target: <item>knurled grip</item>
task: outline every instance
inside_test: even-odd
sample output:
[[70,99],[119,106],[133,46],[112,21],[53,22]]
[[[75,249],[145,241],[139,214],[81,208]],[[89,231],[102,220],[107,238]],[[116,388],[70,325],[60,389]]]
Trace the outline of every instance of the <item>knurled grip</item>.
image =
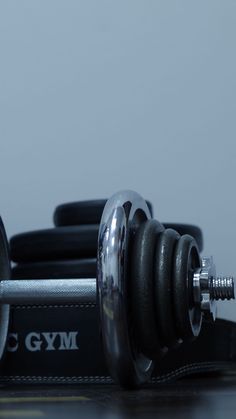
[[32,279],[22,280],[24,279],[8,281],[0,281],[0,304],[44,304],[69,304],[73,303],[80,304],[88,302],[92,303],[96,303],[96,279],[91,278],[92,279]]

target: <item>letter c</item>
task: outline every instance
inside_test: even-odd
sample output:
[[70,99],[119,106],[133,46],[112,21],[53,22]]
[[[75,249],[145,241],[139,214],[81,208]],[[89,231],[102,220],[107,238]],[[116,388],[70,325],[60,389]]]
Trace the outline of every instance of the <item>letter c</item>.
[[8,336],[8,340],[7,351],[10,352],[16,352],[17,350],[19,345],[18,340],[18,334],[16,333],[10,333]]

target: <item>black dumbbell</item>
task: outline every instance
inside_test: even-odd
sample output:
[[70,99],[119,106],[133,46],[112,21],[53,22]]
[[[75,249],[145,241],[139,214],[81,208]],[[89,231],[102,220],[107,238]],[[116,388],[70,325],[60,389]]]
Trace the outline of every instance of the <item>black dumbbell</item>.
[[100,225],[97,250],[97,279],[78,279],[14,280],[10,281],[9,260],[4,229],[1,224],[0,252],[1,268],[0,297],[2,316],[5,321],[1,323],[1,353],[6,343],[9,308],[8,304],[72,303],[98,300],[100,308],[100,319],[105,353],[111,375],[123,386],[137,386],[147,381],[150,377],[154,366],[169,349],[173,349],[183,341],[197,337],[200,331],[203,313],[214,315],[214,300],[234,298],[233,278],[216,278],[212,259],[200,259],[199,250],[195,239],[188,235],[180,236],[174,229],[166,229],[157,221],[150,219],[150,213],[145,201],[135,192],[125,191],[116,194],[106,203]]

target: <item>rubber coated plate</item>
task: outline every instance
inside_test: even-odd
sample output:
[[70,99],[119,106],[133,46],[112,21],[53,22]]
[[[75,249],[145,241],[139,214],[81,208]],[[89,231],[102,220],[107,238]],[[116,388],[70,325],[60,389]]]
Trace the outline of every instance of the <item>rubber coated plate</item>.
[[97,266],[96,259],[82,259],[80,260],[52,261],[44,262],[39,262],[24,264],[18,264],[12,268],[12,279],[46,279],[81,278],[95,278]]
[[[60,226],[83,225],[84,224],[99,224],[102,216],[103,210],[107,201],[108,200],[102,199],[104,200],[93,200],[76,202],[68,203],[60,205],[55,209],[53,218],[55,226],[59,227]],[[153,212],[151,202],[146,201],[152,216]]]
[[13,236],[10,242],[11,257],[14,262],[31,262],[51,260],[60,260],[84,258],[94,258],[97,254],[97,249],[98,229],[97,225],[85,225],[83,226],[63,227],[45,230],[34,231]]
[[195,240],[198,246],[199,251],[202,252],[203,248],[203,243],[204,245],[203,238],[203,234],[201,229],[197,226],[189,224],[169,223],[163,223],[164,227],[167,229],[172,229],[177,231],[181,236],[187,234],[193,237]]
[[180,236],[175,230],[167,229],[159,235],[155,252],[154,263],[154,282],[156,318],[161,339],[164,345],[168,347],[175,346],[178,342],[178,338],[175,325],[174,316],[172,294],[172,280],[173,258],[174,250],[177,242]]
[[149,220],[141,224],[134,238],[133,248],[132,250],[131,269],[132,287],[130,291],[132,310],[132,318],[134,325],[134,333],[136,337],[136,341],[138,346],[144,354],[154,360],[161,352],[160,342],[157,333],[157,327],[155,315],[154,300],[154,253],[156,242],[158,239],[158,235],[163,232],[164,228],[157,220]]

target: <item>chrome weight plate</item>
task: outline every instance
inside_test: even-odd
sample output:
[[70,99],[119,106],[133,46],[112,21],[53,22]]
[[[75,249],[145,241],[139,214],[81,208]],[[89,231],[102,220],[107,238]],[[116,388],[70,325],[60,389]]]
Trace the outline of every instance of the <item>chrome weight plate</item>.
[[[0,280],[10,280],[11,277],[10,262],[8,247],[8,243],[4,226],[0,216]],[[0,360],[1,360],[5,352],[8,334],[9,321],[10,311],[10,306],[7,304],[0,304]]]
[[111,197],[106,204],[103,213],[99,230],[98,247],[98,289],[102,334],[103,338],[104,350],[109,369],[113,378],[123,386],[128,387],[132,387],[137,386],[147,381],[150,377],[154,366],[153,361],[145,356],[136,349],[132,333],[130,321],[130,299],[133,297],[130,295],[131,281],[130,269],[131,263],[130,257],[133,238],[141,223],[151,218],[150,212],[144,199],[136,193],[131,191],[121,191]]

